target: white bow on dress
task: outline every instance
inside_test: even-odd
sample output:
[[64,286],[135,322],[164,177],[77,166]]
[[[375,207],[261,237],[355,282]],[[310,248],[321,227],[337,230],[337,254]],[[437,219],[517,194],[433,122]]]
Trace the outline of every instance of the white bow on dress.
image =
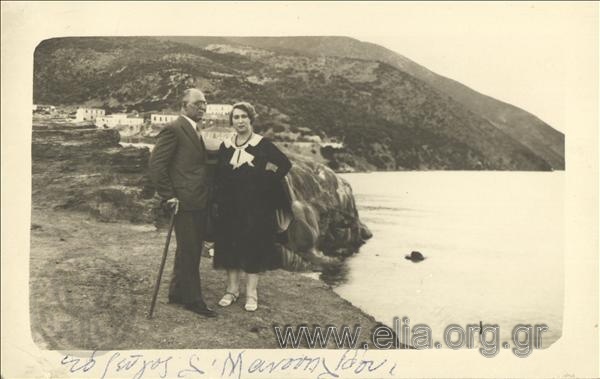
[[256,146],[262,139],[262,135],[254,134],[246,143],[241,146],[235,146],[235,134],[230,141],[225,141],[225,147],[232,147],[235,149],[233,154],[229,162],[234,169],[240,168],[243,164],[247,164],[251,167],[254,167],[254,156],[246,151],[246,147],[251,146]]
[[246,152],[245,150],[240,148],[236,148],[229,163],[231,164],[234,169],[236,169],[243,165],[243,164],[247,163],[249,166],[254,167],[253,161],[255,157],[251,154]]

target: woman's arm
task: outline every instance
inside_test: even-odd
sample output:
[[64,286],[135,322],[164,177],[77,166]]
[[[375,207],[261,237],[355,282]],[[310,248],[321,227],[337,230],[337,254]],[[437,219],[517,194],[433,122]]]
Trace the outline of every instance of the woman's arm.
[[266,145],[267,149],[267,157],[269,162],[274,164],[277,168],[274,172],[275,176],[281,179],[291,170],[292,164],[288,158],[275,144],[268,140]]

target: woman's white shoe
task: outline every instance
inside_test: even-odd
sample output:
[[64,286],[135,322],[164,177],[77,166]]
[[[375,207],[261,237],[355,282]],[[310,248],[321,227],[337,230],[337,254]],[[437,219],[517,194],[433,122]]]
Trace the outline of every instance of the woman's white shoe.
[[245,310],[251,312],[256,311],[258,307],[258,304],[257,297],[251,296],[247,296],[246,299]]
[[226,292],[225,294],[218,303],[219,306],[224,307],[230,306],[230,305],[238,300],[239,294],[235,294],[231,292]]

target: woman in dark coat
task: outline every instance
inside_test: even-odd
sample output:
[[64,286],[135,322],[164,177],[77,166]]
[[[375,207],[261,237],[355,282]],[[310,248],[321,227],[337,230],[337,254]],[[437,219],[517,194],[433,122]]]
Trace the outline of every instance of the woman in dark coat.
[[258,298],[257,289],[259,273],[281,267],[281,256],[275,248],[276,220],[274,211],[279,207],[286,205],[280,182],[292,167],[289,159],[270,141],[255,133],[252,126],[256,117],[255,109],[250,103],[242,102],[233,105],[230,115],[230,123],[237,133],[229,140],[222,143],[219,149],[215,184],[217,209],[214,260],[214,268],[227,270],[227,289],[219,304],[224,307],[231,305],[239,298],[241,271],[247,273],[245,310],[254,312],[258,307]]

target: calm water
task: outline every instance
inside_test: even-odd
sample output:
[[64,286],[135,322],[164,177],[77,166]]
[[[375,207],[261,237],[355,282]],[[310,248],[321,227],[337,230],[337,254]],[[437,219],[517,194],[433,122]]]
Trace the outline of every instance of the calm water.
[[[390,172],[341,175],[352,185],[361,218],[375,235],[356,255],[348,259],[344,281],[335,287],[336,292],[380,321],[391,326],[394,317],[409,317],[411,326],[423,322],[431,327],[434,341],[440,340],[446,326],[454,323],[464,327],[468,324],[499,324],[501,341],[510,341],[510,333],[516,324],[546,324],[550,328],[543,336],[544,348],[561,336],[564,288],[563,253],[564,240],[563,211],[564,173],[500,172]],[[419,251],[427,258],[418,264],[403,258],[413,250]]]

